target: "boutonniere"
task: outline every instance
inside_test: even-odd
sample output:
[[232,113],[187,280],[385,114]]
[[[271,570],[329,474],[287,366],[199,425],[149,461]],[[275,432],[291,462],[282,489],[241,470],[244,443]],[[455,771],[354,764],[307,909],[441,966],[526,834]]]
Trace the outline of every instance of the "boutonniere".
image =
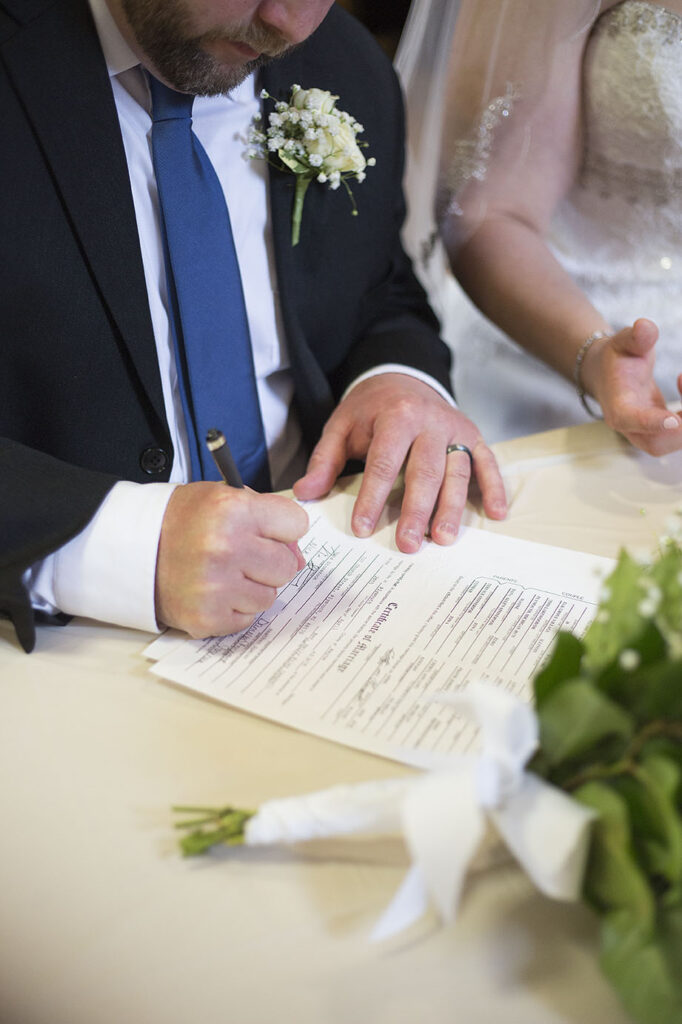
[[[334,107],[339,97],[319,88],[303,89],[296,84],[291,87],[290,102],[276,101],[265,127],[261,113],[255,115],[248,133],[246,157],[253,159],[265,159],[274,166],[294,174],[296,179],[291,241],[294,246],[298,243],[304,198],[310,182],[316,181],[335,190],[343,183],[351,200],[353,216],[358,214],[348,179],[364,180],[366,167],[376,164],[374,157],[366,159],[361,151],[367,144],[357,142],[357,136],[363,132],[363,127],[352,115]],[[266,90],[261,90],[261,99],[274,100]]]

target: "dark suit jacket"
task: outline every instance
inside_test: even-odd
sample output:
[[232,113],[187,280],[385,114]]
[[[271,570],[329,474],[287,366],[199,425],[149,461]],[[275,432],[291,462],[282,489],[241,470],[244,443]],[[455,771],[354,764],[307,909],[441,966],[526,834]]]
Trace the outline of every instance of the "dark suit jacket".
[[[0,104],[3,140],[0,157],[0,612],[11,615],[27,650],[34,642],[33,616],[20,578],[24,570],[82,530],[116,480],[167,480],[173,455],[167,426],[126,161],[108,75],[86,0],[0,0]],[[333,8],[316,33],[289,56],[269,66],[262,74],[263,85],[276,97],[288,98],[291,84],[328,89],[340,96],[339,103],[365,125],[364,138],[378,163],[354,189],[359,215],[353,218],[347,195],[314,184],[307,191],[299,246],[289,244],[294,176],[272,171],[270,186],[275,253],[283,316],[295,381],[295,400],[308,446],[313,446],[340,392],[360,373],[382,362],[400,362],[421,368],[449,387],[449,356],[398,240],[404,212],[401,185],[404,145],[400,91],[389,63],[366,31],[340,8]]]

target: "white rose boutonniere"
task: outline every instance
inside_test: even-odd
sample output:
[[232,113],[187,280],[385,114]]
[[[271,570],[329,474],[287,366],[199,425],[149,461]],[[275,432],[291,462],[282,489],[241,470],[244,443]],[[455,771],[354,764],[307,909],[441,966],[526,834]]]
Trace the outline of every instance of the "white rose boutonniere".
[[[352,203],[354,216],[358,212],[347,180],[354,178],[360,182],[364,181],[366,168],[376,164],[375,158],[365,159],[362,150],[367,144],[358,142],[357,137],[365,129],[349,113],[336,109],[337,96],[318,88],[304,89],[296,84],[292,86],[289,102],[277,101],[265,127],[261,114],[256,115],[249,130],[246,156],[251,159],[265,159],[273,165],[296,175],[296,183],[292,227],[292,245],[298,244],[304,197],[310,182],[316,181],[335,190],[343,183]],[[262,90],[261,99],[273,99],[267,91]]]

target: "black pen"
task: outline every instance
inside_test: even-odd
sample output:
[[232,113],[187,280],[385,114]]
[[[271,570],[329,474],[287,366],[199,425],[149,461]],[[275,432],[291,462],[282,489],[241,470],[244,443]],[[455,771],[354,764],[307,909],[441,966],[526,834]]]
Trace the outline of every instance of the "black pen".
[[236,488],[243,488],[243,483],[224,434],[216,428],[208,430],[206,437],[206,444],[213,458],[216,465],[226,484]]

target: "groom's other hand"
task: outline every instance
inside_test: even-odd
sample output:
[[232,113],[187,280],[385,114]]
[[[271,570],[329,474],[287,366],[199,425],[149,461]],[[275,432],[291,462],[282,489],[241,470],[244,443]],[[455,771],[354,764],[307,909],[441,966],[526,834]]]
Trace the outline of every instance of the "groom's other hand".
[[[405,463],[405,490],[396,533],[397,546],[405,553],[417,552],[430,524],[430,535],[438,544],[452,544],[459,528],[472,475],[476,477],[486,515],[494,519],[503,519],[507,509],[503,483],[494,455],[484,443],[476,426],[427,384],[404,373],[385,373],[369,378],[354,387],[331,415],[308,463],[306,474],[293,487],[298,499],[318,498],[329,491],[349,459],[364,459],[366,466],[361,486],[354,508],[351,527],[357,536],[370,536],[399,473]],[[473,475],[466,451],[446,455],[447,446],[456,443],[468,446],[473,456]]]
[[277,589],[292,579],[305,563],[296,543],[308,529],[307,513],[290,499],[275,494],[259,494],[248,489],[236,489],[220,483],[198,482],[177,487],[171,496],[163,521],[156,568],[156,612],[159,623],[181,629],[196,637],[231,634],[247,627],[257,615],[271,606],[276,597]]

